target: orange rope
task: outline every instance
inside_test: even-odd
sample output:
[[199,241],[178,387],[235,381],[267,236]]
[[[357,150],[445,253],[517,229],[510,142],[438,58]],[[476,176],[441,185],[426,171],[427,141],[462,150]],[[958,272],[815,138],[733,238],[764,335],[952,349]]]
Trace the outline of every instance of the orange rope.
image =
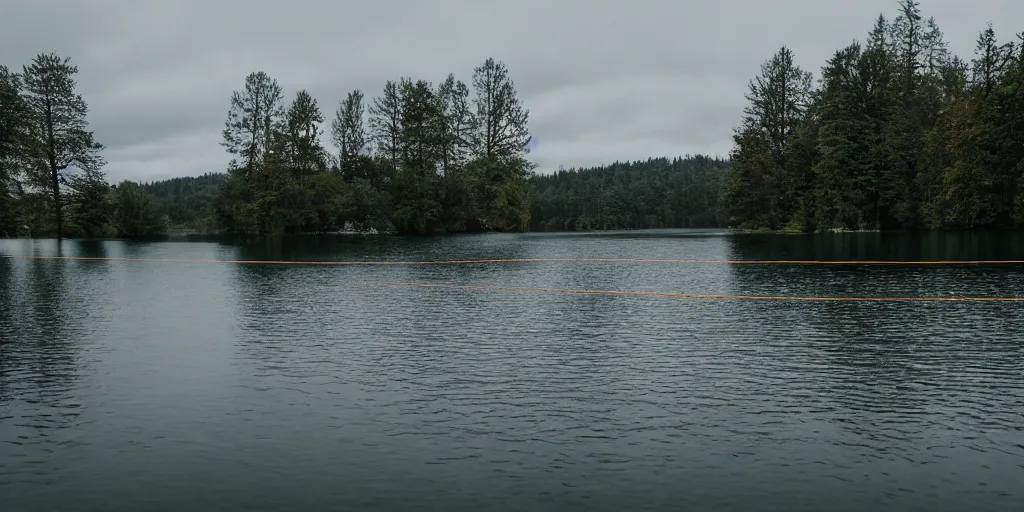
[[439,283],[420,283],[375,281],[369,283],[384,286],[397,286],[435,288],[449,288],[473,290],[520,291],[553,293],[645,296],[654,297],[668,297],[698,299],[721,299],[744,300],[836,302],[1000,302],[1024,302],[1024,297],[815,297],[781,296],[727,295],[637,291],[544,288],[538,287],[511,287],[492,285],[459,285]]
[[798,260],[724,260],[702,259],[647,259],[625,258],[527,258],[406,261],[373,260],[335,261],[247,260],[182,259],[170,258],[140,258],[65,256],[42,256],[4,255],[9,259],[53,260],[72,261],[113,261],[136,262],[191,263],[220,263],[243,264],[280,265],[442,265],[469,264],[555,262],[611,262],[634,263],[679,263],[702,264],[751,265],[1008,265],[1024,265],[1024,260],[961,260],[925,261],[842,260],[832,261]]

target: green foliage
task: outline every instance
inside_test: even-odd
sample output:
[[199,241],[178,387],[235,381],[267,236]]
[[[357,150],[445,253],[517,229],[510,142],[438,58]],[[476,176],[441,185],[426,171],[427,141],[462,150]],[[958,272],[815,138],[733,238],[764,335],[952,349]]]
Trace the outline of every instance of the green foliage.
[[619,163],[595,168],[562,170],[550,175],[536,175],[529,178],[530,228],[534,231],[564,231],[606,229],[697,228],[723,227],[727,221],[722,198],[722,190],[729,173],[729,163],[723,160],[700,156],[672,159],[660,158],[643,161]]
[[22,191],[20,185],[20,161],[23,157],[28,135],[27,106],[22,97],[22,85],[20,76],[10,72],[6,66],[0,66],[0,236],[17,234],[20,230],[17,204]]
[[111,187],[99,172],[88,172],[78,175],[73,175],[69,180],[69,186],[70,192],[67,203],[69,222],[67,227],[70,234],[75,237],[96,238],[111,236],[111,227],[109,223],[112,211],[110,200]]
[[165,234],[168,228],[166,215],[161,212],[152,196],[148,194],[136,183],[129,181],[124,181],[112,191],[110,200],[112,211],[111,219],[112,229],[116,236],[130,238],[142,237]]
[[489,159],[504,158],[517,153],[523,148],[529,135],[527,128],[529,113],[517,98],[514,85],[504,64],[489,57],[486,61],[475,69],[472,81],[477,94],[472,103],[476,107],[474,129],[471,133],[471,145],[476,156]]
[[170,231],[183,232],[216,233],[218,229],[215,213],[223,188],[228,179],[227,173],[208,173],[197,177],[182,177],[140,185],[142,190],[153,197],[157,208],[167,216]]
[[762,67],[762,74],[752,82],[748,108],[736,135],[732,176],[725,190],[732,224],[740,228],[822,230],[1024,227],[1024,144],[1019,134],[1024,133],[1024,60],[1020,43],[999,43],[991,26],[980,34],[973,62],[967,63],[950,54],[935,19],[922,17],[917,1],[903,0],[892,23],[880,15],[863,48],[856,43],[835,53],[823,69],[818,88],[810,92],[805,110],[801,106],[805,81],[785,48]]
[[746,98],[750,104],[745,108],[742,123],[734,136],[736,147],[732,156],[735,167],[726,191],[731,210],[730,218],[742,227],[756,229],[780,229],[799,209],[799,202],[792,192],[800,186],[798,177],[804,174],[794,167],[791,160],[793,139],[804,121],[811,97],[811,76],[795,65],[793,52],[784,46],[768,61],[762,65],[761,74],[751,81]]
[[[24,84],[22,95],[30,128],[23,147],[27,184],[37,192],[46,192],[54,215],[53,233],[60,237],[66,234],[90,236],[102,236],[105,224],[99,217],[105,210],[104,178],[100,169],[106,162],[99,153],[104,147],[93,140],[93,133],[87,130],[87,105],[81,96],[75,92],[77,67],[70,64],[70,58],[62,58],[55,54],[40,54],[24,70],[22,77]],[[77,176],[70,182],[58,172],[72,161],[84,172],[84,176]],[[69,225],[70,231],[64,230],[64,205],[71,205],[75,217]],[[70,198],[64,196],[64,186],[70,186]]]
[[362,91],[356,90],[349,93],[339,106],[332,124],[332,140],[336,147],[340,149],[339,162],[339,169],[343,175],[349,178],[364,178],[376,183],[375,176],[371,175],[372,166],[363,151],[369,141],[364,124],[364,97]]
[[242,166],[250,168],[260,164],[274,143],[274,139],[284,128],[284,112],[282,88],[277,81],[272,79],[263,71],[250,73],[246,78],[244,90],[232,92],[229,113],[222,135],[224,140],[222,144],[231,155],[241,158],[241,162],[233,161],[233,167]]
[[[75,74],[79,71],[70,61],[55,54],[40,54],[18,75],[0,65],[0,236],[65,236],[95,238],[115,235],[130,237],[160,234],[167,228],[164,216],[150,196],[134,183],[126,182],[120,187],[112,190],[101,169],[106,163],[100,153],[105,147],[94,141],[92,132],[88,131],[87,104],[76,91]],[[60,171],[70,163],[75,165],[75,172],[63,175]]]
[[837,53],[823,70],[822,88],[819,92],[817,115],[819,156],[813,164],[813,200],[817,204],[812,221],[815,225],[830,226],[842,229],[853,230],[865,227],[868,213],[863,209],[868,203],[866,181],[869,176],[872,123],[867,110],[868,88],[861,67],[862,54],[860,45],[856,43]]
[[[892,21],[879,15],[864,44],[854,43],[836,52],[822,69],[818,83],[796,64],[794,53],[784,46],[763,64],[745,96],[749,103],[734,134],[735,147],[727,161],[702,156],[630,162],[536,176],[524,153],[529,116],[503,63],[490,58],[474,69],[469,85],[450,74],[439,84],[407,77],[387,81],[378,96],[368,101],[360,90],[349,92],[333,113],[330,150],[320,141],[325,117],[315,99],[303,89],[286,106],[281,85],[264,72],[252,72],[231,96],[222,144],[233,158],[227,172],[141,184],[126,182],[111,188],[101,170],[105,163],[86,121],[88,106],[75,89],[76,66],[54,54],[39,54],[19,75],[0,65],[0,236],[140,236],[189,232],[257,235],[355,230],[423,234],[450,232],[711,227],[730,226],[754,230],[805,231],[824,230],[1024,227],[1024,32],[1013,42],[1000,42],[990,24],[978,37],[974,58],[968,62],[951,55],[935,19],[923,17],[916,0],[902,0]],[[58,172],[71,161],[81,172],[69,177]]]
[[279,143],[282,158],[286,166],[291,169],[298,184],[307,184],[316,175],[325,171],[327,153],[318,139],[322,132],[318,126],[325,121],[315,99],[305,90],[300,90],[285,116],[284,132]]
[[[279,123],[272,100],[280,89],[275,80],[256,72],[246,80],[246,90],[233,93],[224,143],[231,153],[246,155],[245,161],[233,163],[215,207],[219,228],[228,233],[258,234],[324,232],[358,229],[418,234],[479,230],[520,231],[528,229],[530,212],[526,191],[530,163],[523,158],[528,112],[521,105],[504,64],[489,59],[474,72],[475,98],[470,98],[469,88],[450,74],[440,86],[406,77],[386,82],[381,95],[373,100],[364,121],[363,93],[354,90],[340,103],[331,125],[331,138],[339,150],[337,167],[329,166],[326,153],[320,145],[317,125],[323,120],[314,100],[302,91]],[[245,154],[244,141],[257,141],[250,152]],[[265,122],[253,125],[260,112]],[[264,150],[262,140],[272,141]]]

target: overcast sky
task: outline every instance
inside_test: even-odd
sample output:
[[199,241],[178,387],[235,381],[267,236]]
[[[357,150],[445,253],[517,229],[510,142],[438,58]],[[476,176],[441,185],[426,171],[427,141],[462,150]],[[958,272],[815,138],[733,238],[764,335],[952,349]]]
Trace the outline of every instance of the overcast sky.
[[[530,114],[530,128],[541,144],[533,156],[541,171],[643,158],[698,153],[728,155],[747,83],[762,62],[784,44],[793,48],[800,65],[816,74],[833,51],[865,36],[879,12],[894,18],[898,0],[709,0],[701,2],[660,0],[370,0],[359,2],[344,0],[7,0],[0,18],[0,63],[18,69],[38,53],[56,51],[79,66],[79,90],[90,106],[90,126],[106,149],[108,179],[144,181],[223,170],[230,159],[219,144],[232,90],[242,88],[247,73],[262,69],[281,82],[289,99],[303,87],[316,98],[329,120],[346,92],[359,88],[369,97],[377,95],[386,80],[406,75],[439,83],[450,71],[469,84],[473,68],[489,56],[504,61]],[[954,52],[969,58],[978,34],[990,20],[1002,40],[1024,29],[1024,0],[921,0],[924,16],[935,16]]]

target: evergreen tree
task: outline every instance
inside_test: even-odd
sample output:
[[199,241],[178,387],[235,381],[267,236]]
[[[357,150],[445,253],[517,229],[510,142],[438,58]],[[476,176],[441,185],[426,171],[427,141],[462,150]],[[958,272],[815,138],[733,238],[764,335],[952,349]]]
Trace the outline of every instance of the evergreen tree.
[[425,175],[437,175],[436,164],[442,160],[439,149],[443,143],[443,113],[430,83],[423,80],[402,82],[401,97],[402,110],[401,117],[401,129],[399,138],[402,169],[410,172]]
[[111,187],[102,173],[95,170],[87,170],[84,172],[71,175],[67,180],[69,193],[67,199],[69,226],[69,232],[75,235],[88,238],[101,238],[111,235],[109,222],[111,214],[110,194]]
[[[978,38],[975,57],[969,64],[951,54],[935,19],[923,17],[915,0],[901,0],[897,17],[890,23],[880,14],[862,51],[856,44],[836,53],[823,69],[820,89],[816,90],[801,123],[786,145],[787,157],[779,158],[781,138],[762,121],[768,109],[756,94],[737,134],[733,157],[734,171],[726,191],[733,223],[748,228],[854,229],[859,228],[966,228],[1019,226],[1024,217],[1022,207],[1024,145],[1021,141],[1021,50],[1016,43],[999,43],[990,25]],[[805,214],[810,203],[814,214],[809,221]],[[770,83],[769,79],[759,79],[754,85]],[[772,87],[760,87],[766,97]],[[805,173],[810,161],[813,173]]]
[[152,196],[147,193],[136,183],[129,181],[124,181],[116,187],[112,193],[112,219],[113,229],[117,237],[132,238],[164,234],[167,230],[167,218],[160,210]]
[[404,110],[401,91],[409,80],[404,78],[397,82],[389,80],[385,83],[382,96],[376,98],[369,110],[370,139],[374,142],[378,156],[386,161],[390,176],[395,176],[400,162],[401,150],[402,119]]
[[990,188],[991,192],[989,196],[992,224],[1002,227],[1023,224],[1016,217],[1016,197],[1024,188],[1024,139],[1020,136],[1024,129],[1024,46],[1024,32],[1018,36],[1022,43],[1009,43],[999,44],[991,30],[986,30],[980,37],[972,67],[974,71],[971,98],[977,106],[979,121],[983,134],[979,144],[986,175],[984,181]]
[[18,75],[10,72],[6,66],[0,66],[0,236],[11,236],[19,231],[18,213],[15,206],[17,192],[20,188],[20,174],[28,130],[27,120],[28,116],[27,108],[21,96],[21,81]]
[[471,136],[474,158],[467,168],[467,173],[471,174],[476,188],[473,194],[481,209],[478,214],[480,222],[489,229],[512,231],[525,229],[528,224],[529,208],[525,198],[526,180],[531,169],[530,164],[523,157],[524,148],[529,135],[527,125],[530,112],[522,106],[506,67],[502,62],[489,58],[475,69],[472,81],[475,89],[474,131]]
[[325,170],[326,165],[325,161],[326,153],[319,139],[322,132],[318,125],[324,122],[324,117],[319,108],[315,99],[305,90],[300,90],[287,112],[285,118],[286,133],[284,143],[288,165],[293,169],[297,182],[301,185],[309,182],[312,176]]
[[102,210],[105,195],[96,192],[106,185],[100,168],[106,163],[99,153],[104,147],[93,140],[93,133],[87,130],[87,104],[75,90],[74,76],[78,71],[77,66],[70,65],[70,58],[62,58],[55,54],[40,54],[24,69],[23,78],[24,82],[23,97],[27,107],[30,126],[30,136],[26,145],[29,169],[29,183],[38,189],[47,191],[54,219],[54,232],[58,238],[65,236],[63,209],[65,202],[60,185],[69,183],[59,172],[69,163],[74,163],[84,174],[75,177],[71,189],[78,195],[75,199],[76,211],[85,216],[78,224],[88,227],[90,234],[100,231],[93,213]]
[[1001,83],[1004,76],[1014,62],[1014,45],[1010,43],[1000,45],[997,39],[991,23],[986,28],[978,37],[975,50],[975,58],[972,62],[972,85],[980,99],[987,100],[997,86]]
[[680,159],[652,158],[644,161],[620,162],[594,168],[561,170],[549,175],[537,175],[529,178],[528,197],[530,208],[529,226],[532,231],[549,231],[607,229],[702,228],[725,227],[727,220],[722,203],[722,189],[729,172],[729,161],[700,156],[688,156]]
[[819,157],[814,165],[814,182],[816,210],[813,224],[820,229],[860,229],[868,223],[863,208],[868,202],[867,194],[870,178],[872,126],[867,107],[868,87],[862,72],[863,55],[859,44],[855,43],[837,52],[822,71],[822,86],[816,106],[819,127],[818,140]]
[[348,178],[359,177],[369,179],[371,183],[376,183],[375,177],[366,173],[371,168],[362,152],[368,143],[368,139],[364,125],[364,110],[363,93],[358,90],[354,90],[341,102],[336,112],[335,118],[332,123],[332,139],[336,147],[340,149],[339,167],[343,175]]
[[439,85],[436,95],[439,102],[443,122],[439,142],[441,157],[441,168],[446,172],[452,169],[464,166],[468,160],[472,142],[471,138],[475,130],[475,117],[472,112],[469,95],[469,90],[465,83],[456,79],[453,74],[449,74],[445,81]]
[[894,67],[894,87],[893,114],[886,126],[884,151],[887,157],[886,173],[882,178],[883,187],[880,201],[887,214],[883,220],[883,227],[903,226],[916,228],[922,226],[921,203],[931,201],[937,192],[934,187],[937,176],[933,169],[921,167],[926,133],[935,125],[941,105],[941,94],[937,74],[943,63],[945,46],[934,20],[923,21],[918,2],[914,0],[901,0],[899,14],[890,27]]
[[889,159],[886,150],[886,138],[889,134],[887,127],[891,124],[894,113],[894,86],[893,75],[895,54],[889,37],[890,31],[888,22],[884,16],[880,14],[868,37],[867,43],[859,64],[861,78],[865,89],[864,112],[870,125],[866,175],[864,179],[864,192],[866,201],[862,208],[865,224],[876,230],[881,229],[883,218],[887,214],[883,205],[885,186],[884,181],[889,172]]
[[244,90],[232,92],[229,112],[222,135],[224,140],[222,144],[230,154],[242,159],[233,161],[232,166],[236,168],[242,167],[248,171],[261,164],[269,151],[277,134],[281,133],[284,127],[284,111],[282,87],[265,72],[259,71],[250,74],[246,77]]
[[811,75],[795,64],[792,51],[784,46],[769,60],[762,65],[762,73],[751,81],[746,98],[750,104],[744,109],[743,122],[734,137],[736,148],[733,153],[734,171],[728,191],[733,208],[732,217],[737,224],[745,227],[778,229],[789,221],[797,206],[789,200],[794,182],[793,173],[789,172],[790,143],[804,119],[811,95]]
[[401,100],[402,110],[400,140],[401,165],[396,181],[396,195],[399,199],[395,215],[395,225],[406,231],[424,233],[441,230],[443,217],[441,181],[437,166],[440,161],[444,119],[441,107],[430,84],[423,80],[401,82]]
[[529,111],[522,106],[504,63],[489,58],[475,69],[472,81],[476,92],[474,103],[475,109],[476,131],[472,138],[475,156],[491,160],[507,158],[520,154],[526,143],[529,133],[527,128]]

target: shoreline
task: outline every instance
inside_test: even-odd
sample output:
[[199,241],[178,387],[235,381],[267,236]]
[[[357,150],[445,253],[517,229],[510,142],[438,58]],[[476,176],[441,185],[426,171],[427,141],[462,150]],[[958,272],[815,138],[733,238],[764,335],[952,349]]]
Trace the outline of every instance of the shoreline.
[[[877,235],[910,234],[967,233],[974,234],[998,232],[1003,233],[1020,232],[1024,230],[1011,228],[892,230],[834,230],[812,231],[723,228],[653,228],[651,229],[618,229],[575,231],[534,231],[516,232],[507,234],[583,234],[663,232],[668,231],[696,231],[719,230],[723,236],[740,235],[800,235],[805,236],[828,235],[861,235],[872,234]],[[67,237],[60,240],[83,242],[122,241],[152,241],[156,242],[173,241],[186,241],[215,238],[232,239],[259,239],[281,237],[321,237],[325,236],[344,237],[425,237],[473,235],[503,232],[473,232],[439,233],[416,235],[404,235],[399,233],[374,230],[359,231],[355,230],[310,232],[271,234],[249,234],[181,232],[139,237],[114,237],[80,238]],[[0,240],[55,240],[55,237],[0,237]]]

